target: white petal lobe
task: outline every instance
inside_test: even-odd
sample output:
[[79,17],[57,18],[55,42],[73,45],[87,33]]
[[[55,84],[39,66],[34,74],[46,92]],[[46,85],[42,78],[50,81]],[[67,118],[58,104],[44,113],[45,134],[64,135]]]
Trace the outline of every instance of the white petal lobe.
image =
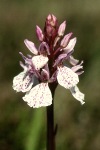
[[30,90],[31,89],[34,82],[34,78],[32,77],[35,77],[31,74],[30,74],[26,75],[26,76],[23,81],[22,86],[22,92],[26,92]]
[[52,104],[52,95],[50,90],[48,86],[48,83],[42,83],[40,84],[39,84],[34,87],[27,93],[26,94],[23,98],[23,100],[27,102],[30,107],[37,108],[45,106],[48,106]]
[[70,64],[74,65],[72,66],[78,65],[76,64],[80,61],[76,59],[72,56],[70,56],[69,59]]
[[81,102],[82,106],[85,102],[84,101],[84,94],[80,92],[77,86],[75,86],[70,89],[70,90],[74,98]]
[[45,65],[46,65],[46,64],[48,61],[48,57],[41,55],[37,55],[39,56],[34,56],[32,59],[32,61],[35,67],[35,69],[39,70],[41,68]]
[[60,67],[58,68],[58,72],[57,79],[59,84],[67,89],[69,89],[77,84],[79,81],[78,75],[75,73],[69,68],[64,66],[65,67]]
[[68,53],[72,51],[74,49],[76,42],[76,40],[78,39],[74,38],[70,40],[68,44],[64,49],[64,51]]
[[33,79],[32,75],[26,74],[26,72],[24,71],[22,72],[16,76],[14,77],[13,82],[13,89],[17,91],[18,92],[22,91],[23,92],[29,91],[31,88],[33,84]]
[[38,53],[37,49],[36,48],[34,43],[26,39],[25,38],[24,42],[27,47],[33,54],[37,55]]

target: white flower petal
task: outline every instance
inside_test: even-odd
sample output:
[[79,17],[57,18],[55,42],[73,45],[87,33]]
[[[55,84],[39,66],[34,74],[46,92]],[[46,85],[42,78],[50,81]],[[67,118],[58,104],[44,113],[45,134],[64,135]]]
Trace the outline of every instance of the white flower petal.
[[22,85],[23,79],[26,73],[27,72],[22,71],[24,72],[22,72],[16,76],[14,77],[13,82],[13,89],[17,91],[18,92],[22,91]]
[[29,91],[31,88],[33,84],[33,79],[32,75],[27,74],[27,76],[25,71],[24,71],[22,72],[16,76],[14,77],[13,82],[13,89],[17,91],[18,92],[22,91],[23,92]]
[[74,98],[81,102],[82,106],[85,102],[84,101],[84,94],[80,92],[77,86],[75,86],[70,89],[70,90]]
[[44,106],[48,106],[52,104],[52,95],[50,90],[48,86],[48,83],[42,83],[40,84],[39,84],[34,87],[27,93],[26,94],[23,98],[23,100],[27,102],[30,107],[37,108]]
[[76,40],[78,39],[74,38],[70,40],[68,44],[64,49],[64,51],[68,53],[74,49],[76,42]]
[[34,82],[34,76],[31,74],[27,74],[22,83],[22,92],[26,92],[30,90],[31,89]]
[[74,66],[78,64],[79,60],[76,59],[72,56],[70,56],[68,60],[69,60],[70,64],[72,64]]
[[67,89],[69,89],[77,84],[79,81],[78,75],[75,73],[69,68],[64,66],[65,67],[58,67],[58,72],[57,79],[59,84]]
[[36,48],[34,43],[26,39],[25,38],[24,42],[27,47],[33,54],[37,55],[38,53],[37,49]]
[[37,55],[39,56],[34,56],[32,59],[33,64],[35,67],[35,69],[39,70],[41,68],[45,65],[46,65],[46,64],[48,61],[48,57],[41,55]]
[[83,65],[82,67],[83,61],[81,61],[81,63],[72,67],[71,69],[75,72],[79,70],[79,69],[83,69]]

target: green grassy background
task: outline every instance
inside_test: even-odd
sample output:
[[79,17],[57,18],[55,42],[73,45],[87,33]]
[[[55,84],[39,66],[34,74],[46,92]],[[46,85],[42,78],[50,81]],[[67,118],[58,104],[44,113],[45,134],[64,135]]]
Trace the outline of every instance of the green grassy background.
[[70,92],[59,86],[56,91],[55,100],[55,123],[58,123],[58,132],[56,138],[57,150],[100,150],[100,0],[57,0],[53,0],[49,1],[45,0],[0,0],[0,150],[45,150],[46,138],[46,108],[34,109],[28,107],[26,103],[22,99],[22,93],[16,93],[12,88],[12,81],[14,76],[18,74],[21,70],[19,65],[19,61],[21,58],[19,55],[19,51],[22,51],[26,55],[28,51],[23,42],[25,38],[33,41],[38,45],[35,32],[35,26],[38,25],[43,28],[46,16],[50,13],[55,15],[58,19],[60,23],[67,19],[67,27],[66,31],[67,33],[72,31],[78,40],[76,45],[75,50],[74,56],[79,59],[84,61],[84,69],[85,73],[80,76],[80,80],[79,87],[81,91],[85,93],[85,98],[86,104],[83,106],[71,96]]

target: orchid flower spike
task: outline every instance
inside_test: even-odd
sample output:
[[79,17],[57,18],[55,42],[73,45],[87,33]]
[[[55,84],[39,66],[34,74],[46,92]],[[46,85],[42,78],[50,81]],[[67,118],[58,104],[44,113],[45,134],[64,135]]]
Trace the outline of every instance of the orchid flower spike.
[[[79,60],[76,59],[72,56],[77,39],[76,38],[71,38],[73,33],[69,33],[64,36],[64,34],[66,27],[66,21],[65,21],[59,25],[58,26],[58,21],[56,17],[52,14],[49,14],[46,19],[45,24],[44,30],[42,32],[42,29],[38,26],[36,26],[36,34],[40,43],[39,47],[37,49],[35,45],[35,44],[27,39],[24,40],[24,43],[31,53],[31,55],[24,56],[20,51],[20,54],[25,62],[20,62],[20,64],[23,69],[23,71],[13,78],[13,89],[17,92],[22,92],[27,93],[23,97],[23,99],[30,107],[37,108],[51,105],[53,100],[52,96],[52,92],[50,87],[53,86],[57,87],[58,83],[62,86],[70,91],[72,95],[76,100],[80,101],[81,104],[84,104],[84,94],[80,92],[80,91],[77,85],[79,82],[79,75],[83,73],[83,60],[79,65]],[[36,77],[39,82],[35,85],[34,86],[34,81]],[[71,68],[66,64],[67,62],[70,63]]]

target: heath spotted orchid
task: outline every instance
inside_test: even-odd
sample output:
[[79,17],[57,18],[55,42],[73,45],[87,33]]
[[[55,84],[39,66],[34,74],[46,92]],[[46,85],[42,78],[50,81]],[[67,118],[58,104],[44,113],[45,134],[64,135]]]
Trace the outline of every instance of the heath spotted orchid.
[[[65,88],[70,90],[71,93],[75,99],[81,102],[81,104],[84,104],[84,94],[80,92],[77,86],[77,85],[79,81],[79,75],[83,73],[82,68],[83,61],[80,62],[72,56],[76,42],[76,37],[72,38],[73,33],[72,32],[68,34],[63,37],[65,31],[66,25],[66,21],[65,21],[60,25],[58,25],[58,21],[56,17],[53,15],[48,15],[46,19],[44,30],[43,32],[40,28],[40,27],[36,26],[36,32],[38,39],[40,43],[39,47],[37,49],[34,43],[26,39],[24,41],[25,44],[32,54],[30,55],[24,56],[20,51],[20,55],[23,57],[24,63],[20,62],[20,64],[23,69],[21,73],[14,77],[13,82],[13,89],[17,91],[18,92],[26,92],[25,96],[23,98],[24,102],[25,100],[29,106],[34,108],[38,108],[44,106],[48,106],[52,104],[52,93],[50,89],[50,85],[57,87],[58,83]],[[38,83],[37,85],[34,85],[34,80],[37,78],[39,82]]]

